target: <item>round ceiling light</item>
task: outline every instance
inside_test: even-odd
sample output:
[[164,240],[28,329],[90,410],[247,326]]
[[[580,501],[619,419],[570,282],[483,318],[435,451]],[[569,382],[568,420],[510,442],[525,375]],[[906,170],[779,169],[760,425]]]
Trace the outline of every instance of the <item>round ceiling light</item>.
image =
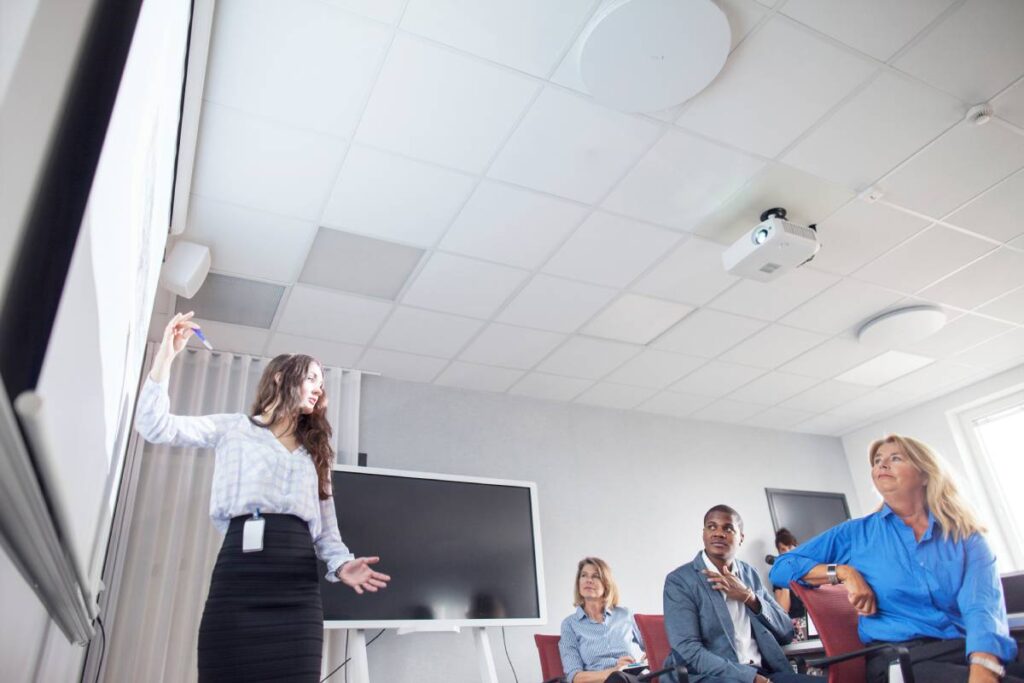
[[873,347],[890,349],[919,341],[939,331],[946,324],[947,316],[940,308],[928,305],[922,305],[903,308],[887,312],[865,322],[858,331],[857,335],[860,342]]
[[596,15],[583,35],[579,63],[581,77],[590,93],[597,101],[622,111],[633,112],[653,112],[671,107],[689,99],[701,91],[714,79],[724,66],[731,44],[730,28],[723,12],[710,0],[615,0]]

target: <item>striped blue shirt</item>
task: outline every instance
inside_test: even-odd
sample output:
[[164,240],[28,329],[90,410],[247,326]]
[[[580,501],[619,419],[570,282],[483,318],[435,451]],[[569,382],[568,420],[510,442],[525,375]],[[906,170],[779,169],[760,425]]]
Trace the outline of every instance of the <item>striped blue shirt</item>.
[[597,671],[614,667],[620,657],[629,655],[639,660],[643,650],[643,642],[630,611],[624,607],[606,608],[604,621],[600,623],[591,620],[580,606],[576,611],[562,621],[559,648],[566,679],[571,683],[575,675],[581,671]]
[[319,500],[319,484],[315,467],[309,453],[301,446],[290,452],[267,428],[256,425],[245,414],[221,414],[201,416],[178,416],[170,414],[167,385],[148,378],[137,400],[136,429],[149,442],[191,448],[214,448],[215,464],[211,491],[210,514],[214,527],[225,534],[233,517],[250,515],[258,509],[262,513],[294,515],[307,522],[317,556],[327,564],[327,581],[337,582],[336,569],[354,556],[343,542],[338,528],[333,498]]
[[800,579],[817,564],[830,563],[845,564],[855,567],[874,591],[877,601],[877,614],[859,617],[858,631],[862,642],[895,642],[927,637],[942,639],[966,638],[966,654],[981,652],[993,654],[1005,662],[1016,660],[1017,648],[1009,633],[1003,594],[994,556],[983,536],[976,532],[959,541],[943,537],[942,527],[929,511],[929,527],[918,542],[912,530],[884,504],[880,510],[863,518],[851,520],[833,528],[779,556],[770,572],[771,582],[780,588]]

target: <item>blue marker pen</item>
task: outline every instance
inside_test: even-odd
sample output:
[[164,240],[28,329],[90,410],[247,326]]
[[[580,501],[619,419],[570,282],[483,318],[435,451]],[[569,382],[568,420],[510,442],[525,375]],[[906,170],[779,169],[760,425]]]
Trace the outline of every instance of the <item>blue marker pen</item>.
[[212,345],[208,341],[203,333],[199,327],[193,329],[193,331],[198,339],[199,339],[206,348],[212,351],[213,349]]

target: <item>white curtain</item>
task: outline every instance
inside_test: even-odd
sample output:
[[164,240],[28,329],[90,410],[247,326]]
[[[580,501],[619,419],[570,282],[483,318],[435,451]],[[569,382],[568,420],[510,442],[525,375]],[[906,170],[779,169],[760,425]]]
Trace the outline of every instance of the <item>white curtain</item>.
[[[102,612],[107,639],[100,680],[115,682],[139,681],[176,683],[196,679],[198,629],[212,570],[223,537],[213,529],[208,514],[214,452],[207,449],[185,449],[145,443],[136,433],[129,446],[104,578],[109,592]],[[269,359],[189,349],[175,361],[170,378],[171,413],[186,415],[249,412],[261,373]],[[324,367],[325,391],[329,399],[327,416],[335,431],[333,443],[340,462],[354,464],[356,458],[360,373]],[[83,680],[95,681],[99,646],[94,638]]]

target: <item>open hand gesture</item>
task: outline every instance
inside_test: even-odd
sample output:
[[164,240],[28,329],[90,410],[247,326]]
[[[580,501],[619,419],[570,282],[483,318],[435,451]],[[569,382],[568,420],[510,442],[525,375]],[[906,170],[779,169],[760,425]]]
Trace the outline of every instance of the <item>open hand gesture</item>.
[[380,561],[380,557],[360,557],[345,563],[337,570],[336,574],[340,581],[352,587],[355,592],[361,595],[364,591],[375,592],[387,586],[390,576],[373,570],[369,565],[374,564]]

